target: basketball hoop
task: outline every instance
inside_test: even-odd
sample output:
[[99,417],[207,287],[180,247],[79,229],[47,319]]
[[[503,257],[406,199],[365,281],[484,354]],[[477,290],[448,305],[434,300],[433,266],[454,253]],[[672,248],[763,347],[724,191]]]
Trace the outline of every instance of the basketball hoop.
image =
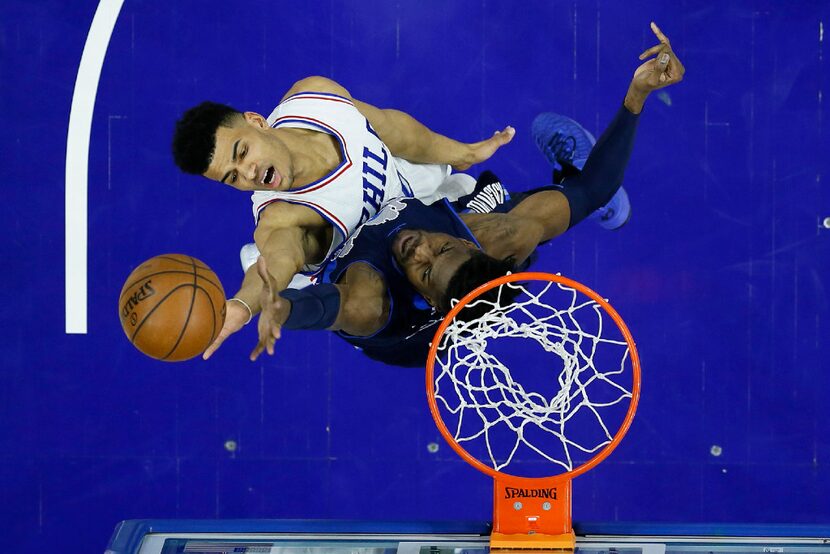
[[[494,511],[490,550],[574,550],[575,539],[571,524],[571,481],[606,459],[623,439],[635,415],[640,389],[640,365],[634,340],[619,314],[595,292],[581,284],[558,275],[543,273],[517,273],[496,279],[470,292],[453,307],[435,333],[427,362],[426,383],[430,409],[438,429],[456,453],[475,468],[494,478]],[[477,315],[468,322],[459,316],[467,308]]]

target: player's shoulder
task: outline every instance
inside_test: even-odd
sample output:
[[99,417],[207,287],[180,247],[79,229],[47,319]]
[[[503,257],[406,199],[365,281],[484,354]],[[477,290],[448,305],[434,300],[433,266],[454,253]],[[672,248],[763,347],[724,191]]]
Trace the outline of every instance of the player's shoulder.
[[333,94],[345,98],[349,100],[353,100],[348,90],[334,80],[321,76],[310,76],[295,82],[282,98],[281,102],[295,95],[305,92],[316,92]]
[[366,297],[384,293],[386,288],[384,276],[377,267],[364,260],[358,260],[353,262],[345,269],[339,282],[350,286],[354,286],[357,293],[353,296],[357,297],[362,296]]

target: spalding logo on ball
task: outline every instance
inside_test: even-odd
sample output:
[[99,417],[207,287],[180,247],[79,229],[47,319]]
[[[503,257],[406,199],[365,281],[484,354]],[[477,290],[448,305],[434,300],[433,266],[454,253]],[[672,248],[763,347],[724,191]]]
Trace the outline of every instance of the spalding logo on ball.
[[132,344],[146,355],[165,361],[180,361],[192,358],[202,353],[214,340],[224,324],[226,300],[224,290],[217,276],[206,264],[195,258],[180,254],[167,254],[154,257],[141,264],[131,273],[122,289],[119,302],[119,315],[122,327]]

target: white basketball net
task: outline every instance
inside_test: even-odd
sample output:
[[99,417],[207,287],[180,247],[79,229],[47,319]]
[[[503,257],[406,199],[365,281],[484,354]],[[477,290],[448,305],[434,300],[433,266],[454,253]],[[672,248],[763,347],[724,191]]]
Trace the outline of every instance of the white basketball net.
[[[435,397],[445,424],[459,445],[476,442],[479,448],[485,447],[490,466],[499,471],[508,466],[520,451],[523,460],[527,449],[570,472],[574,466],[574,458],[589,458],[612,440],[617,428],[609,429],[601,414],[614,406],[616,420],[631,397],[631,375],[628,346],[615,323],[600,305],[580,292],[559,283],[547,282],[541,291],[533,293],[520,283],[502,285],[499,296],[509,287],[521,291],[517,298],[504,307],[498,307],[499,303],[476,299],[467,306],[486,304],[493,308],[482,317],[469,322],[454,320],[443,333],[434,366]],[[514,345],[510,356],[492,354],[494,339],[519,338],[535,341],[550,357],[550,367],[541,367],[542,381],[550,385],[548,390],[527,390],[518,380],[527,363],[517,359],[516,348],[521,342]],[[577,423],[580,429],[568,437],[569,423]],[[595,366],[595,358],[601,358],[605,367]],[[498,447],[490,442],[495,436],[502,445]],[[551,301],[556,300],[558,307],[546,303],[545,296]],[[447,422],[446,412],[452,415],[453,423]],[[601,399],[591,401],[592,392]],[[628,382],[619,383],[625,373]],[[511,358],[509,367],[503,358]]]

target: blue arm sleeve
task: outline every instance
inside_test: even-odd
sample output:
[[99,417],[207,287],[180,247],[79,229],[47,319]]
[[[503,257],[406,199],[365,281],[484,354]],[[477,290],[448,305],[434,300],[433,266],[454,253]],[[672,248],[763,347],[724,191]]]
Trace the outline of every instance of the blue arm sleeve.
[[291,311],[283,327],[287,329],[327,329],[333,325],[339,312],[340,302],[340,294],[338,289],[334,284],[325,283],[317,285],[312,285],[302,289],[287,289],[280,292],[280,296],[291,302]]
[[611,199],[622,183],[623,175],[630,157],[639,120],[639,115],[632,114],[625,106],[621,106],[614,118],[594,146],[582,170],[579,174],[566,178],[560,185],[562,191],[568,199],[571,211],[569,228],[577,224],[591,213],[605,204]]

